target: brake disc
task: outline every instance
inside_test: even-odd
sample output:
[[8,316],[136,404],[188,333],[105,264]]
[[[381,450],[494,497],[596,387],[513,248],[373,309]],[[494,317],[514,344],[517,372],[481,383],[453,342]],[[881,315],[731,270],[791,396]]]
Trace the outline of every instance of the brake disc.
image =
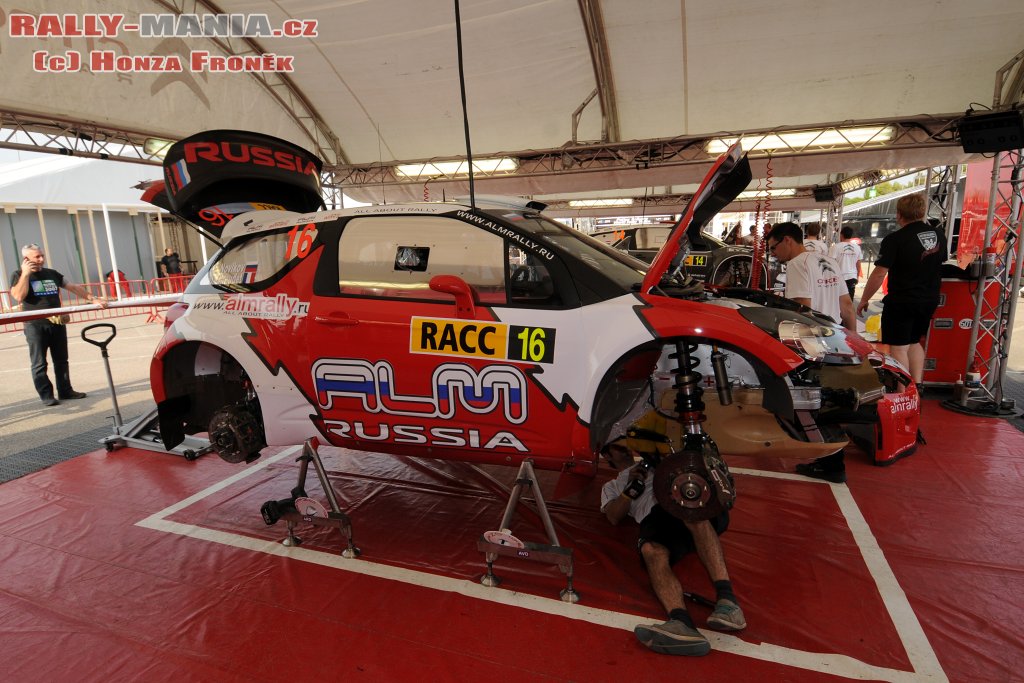
[[686,449],[663,458],[654,473],[654,494],[660,506],[679,519],[690,522],[713,519],[729,508],[735,495],[734,490],[727,484],[727,495],[722,495],[721,487],[716,485],[719,480],[728,481],[720,472],[709,472],[703,452],[693,449]]
[[226,406],[215,412],[211,419],[208,431],[211,444],[222,459],[230,463],[249,462],[259,456],[259,451],[264,445],[263,432],[258,420],[251,410],[237,406]]

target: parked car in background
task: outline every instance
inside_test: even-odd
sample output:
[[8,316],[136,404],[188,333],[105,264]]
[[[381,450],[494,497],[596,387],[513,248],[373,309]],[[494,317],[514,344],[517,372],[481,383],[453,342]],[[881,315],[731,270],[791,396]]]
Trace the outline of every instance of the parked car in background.
[[[696,280],[722,286],[754,286],[750,276],[753,251],[752,247],[730,245],[703,230],[692,245],[685,264],[685,272]],[[647,263],[651,262],[666,242],[672,230],[672,225],[657,226],[638,226],[625,229],[621,238],[614,242],[613,246]],[[758,286],[764,290],[773,280],[774,265],[766,255],[761,265],[761,280]]]

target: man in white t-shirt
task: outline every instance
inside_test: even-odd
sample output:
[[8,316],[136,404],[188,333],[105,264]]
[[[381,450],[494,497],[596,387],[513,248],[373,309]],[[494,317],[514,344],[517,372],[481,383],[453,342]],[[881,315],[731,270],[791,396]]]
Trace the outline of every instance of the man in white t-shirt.
[[856,317],[851,298],[848,294],[837,263],[823,253],[814,253],[807,250],[803,242],[803,235],[799,226],[791,222],[775,224],[767,239],[767,246],[770,253],[781,262],[786,263],[786,283],[785,296],[841,322],[849,330],[856,331]]
[[828,253],[828,249],[823,241],[820,240],[821,224],[818,222],[813,222],[806,225],[804,229],[804,234],[803,245],[805,250],[809,252],[825,255]]
[[755,242],[757,238],[757,225],[751,225],[748,230],[748,233],[741,238],[740,243],[744,246],[754,246]]
[[856,285],[859,278],[859,265],[862,258],[862,252],[859,244],[853,241],[854,230],[852,226],[846,225],[841,228],[841,241],[833,245],[828,253],[838,264],[843,278],[846,282],[851,300],[854,298]]
[[710,650],[709,641],[697,629],[685,606],[682,585],[671,567],[687,554],[696,552],[716,591],[716,604],[706,623],[709,628],[721,631],[739,631],[746,627],[746,621],[732,587],[719,537],[728,528],[729,518],[727,510],[711,520],[685,522],[673,516],[658,504],[653,492],[654,471],[637,460],[639,454],[620,441],[612,441],[600,451],[610,465],[620,473],[604,484],[601,494],[601,510],[612,524],[616,525],[630,516],[641,525],[637,546],[657,597],[668,615],[668,620],[660,624],[639,625],[633,630],[637,639],[652,651],[662,654],[693,656],[706,655]]
[[[802,243],[802,231],[794,222],[783,222],[775,225],[766,241],[768,250],[778,259],[787,264],[786,297],[836,319],[841,319],[844,326],[856,332],[856,316],[851,297],[846,293],[846,286],[840,276],[839,266],[827,255],[808,252]],[[846,479],[844,453],[842,449],[834,453],[808,463],[796,464],[796,473],[836,483],[844,483]]]

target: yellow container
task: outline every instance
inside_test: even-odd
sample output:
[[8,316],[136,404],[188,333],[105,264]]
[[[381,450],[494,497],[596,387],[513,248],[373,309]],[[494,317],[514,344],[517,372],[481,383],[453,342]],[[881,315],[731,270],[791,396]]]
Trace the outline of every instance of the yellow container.
[[880,337],[880,324],[881,314],[876,314],[867,318],[865,325],[865,334],[876,340]]

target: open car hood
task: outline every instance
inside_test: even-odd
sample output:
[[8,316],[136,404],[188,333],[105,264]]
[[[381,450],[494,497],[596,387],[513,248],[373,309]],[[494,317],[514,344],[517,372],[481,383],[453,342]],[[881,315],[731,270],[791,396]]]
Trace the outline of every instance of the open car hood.
[[169,148],[164,161],[164,179],[144,186],[143,200],[162,208],[198,226],[218,240],[226,224],[236,215],[255,210],[285,210],[304,213],[316,210],[322,206],[320,174],[323,162],[309,151],[283,140],[258,133],[233,130],[214,130],[200,133],[179,141]]
[[642,283],[641,292],[648,292],[659,284],[666,274],[675,270],[691,249],[706,249],[702,235],[702,229],[716,214],[735,199],[750,183],[752,175],[747,157],[737,142],[715,161],[699,188],[688,203],[680,220],[673,228],[666,242],[655,257]]

